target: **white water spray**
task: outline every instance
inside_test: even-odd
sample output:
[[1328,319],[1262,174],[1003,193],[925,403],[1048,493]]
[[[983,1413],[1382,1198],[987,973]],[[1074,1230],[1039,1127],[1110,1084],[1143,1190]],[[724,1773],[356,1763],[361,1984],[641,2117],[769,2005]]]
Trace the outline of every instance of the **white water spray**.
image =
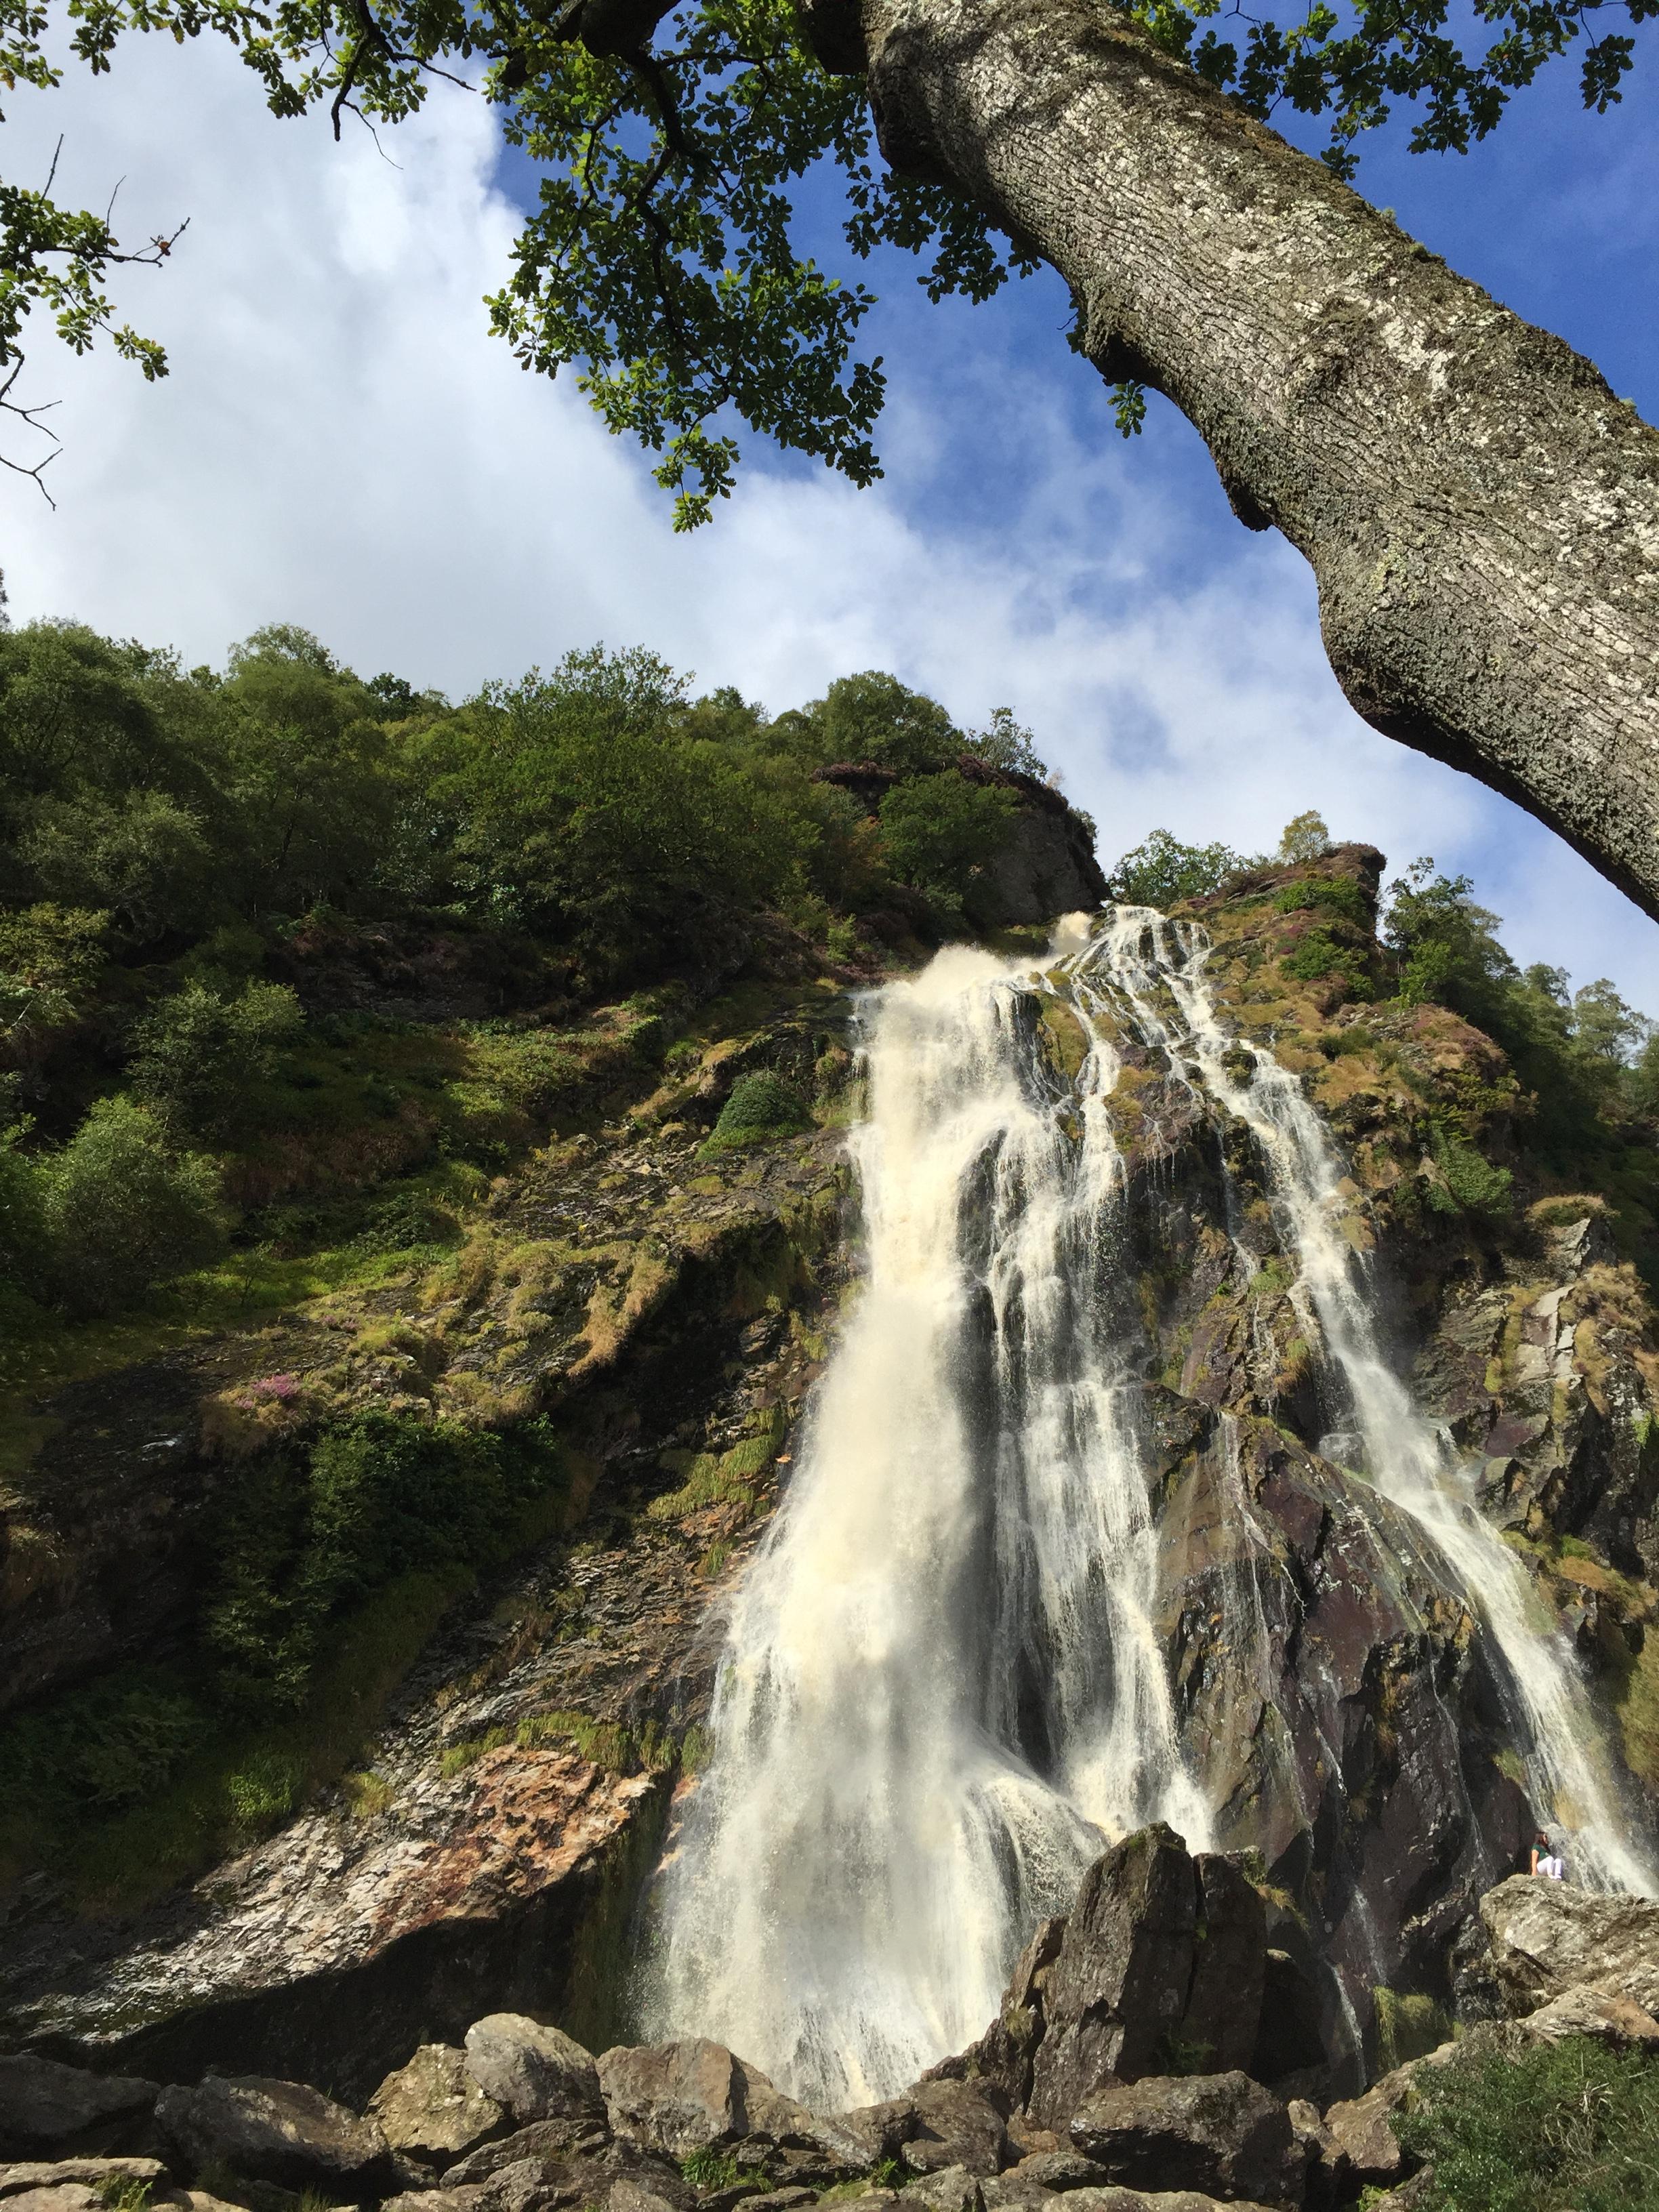
[[853,1138],[868,1234],[868,1280],[822,1388],[790,1492],[737,1595],[711,1723],[715,1747],[659,1892],[667,1934],[653,2008],[657,2029],[716,2036],[822,2110],[887,2095],[987,2025],[1018,1948],[1041,1915],[1069,1906],[1080,1873],[1108,1838],[1161,1817],[1202,1847],[1209,1819],[1179,1756],[1165,1662],[1150,1617],[1158,1566],[1121,1328],[1109,1325],[1125,1176],[1104,1104],[1118,1067],[1097,1034],[1069,1091],[1043,1073],[1031,968],[956,948],[875,998],[869,1037],[870,1119]]
[[1259,1047],[1249,1081],[1238,1081],[1203,975],[1203,933],[1125,908],[1060,945],[1059,985],[1090,1046],[1069,1086],[1055,1079],[1036,1039],[1045,989],[1036,967],[956,947],[868,1002],[869,1119],[852,1138],[868,1237],[868,1279],[819,1391],[788,1494],[736,1592],[711,1720],[714,1747],[656,1892],[659,1938],[646,2000],[648,2032],[716,2037],[820,2111],[887,2096],[985,2028],[1016,1952],[1042,1915],[1069,1906],[1079,1873],[1108,1838],[1161,1818],[1200,1850],[1211,1842],[1211,1814],[1180,1755],[1167,1664],[1151,1617],[1158,1581],[1131,1355],[1142,1343],[1118,1256],[1127,1183],[1106,1102],[1121,1071],[1107,1031],[1121,1022],[1166,1056],[1178,1079],[1249,1122],[1267,1162],[1281,1240],[1301,1269],[1293,1297],[1346,1388],[1370,1477],[1436,1543],[1496,1643],[1535,1804],[1566,1830],[1575,1879],[1650,1892],[1651,1870],[1628,1842],[1577,1663],[1514,1555],[1474,1509],[1468,1476],[1422,1420],[1381,1353],[1364,1263],[1343,1235],[1337,1161],[1298,1084]]
[[[1381,1351],[1365,1261],[1343,1232],[1340,1164],[1318,1116],[1295,1079],[1262,1048],[1249,1048],[1255,1065],[1248,1080],[1238,1080],[1223,1060],[1236,1042],[1223,1030],[1202,975],[1209,945],[1202,931],[1145,909],[1119,908],[1075,964],[1128,1001],[1137,1026],[1254,1131],[1266,1162],[1284,1245],[1297,1258],[1303,1289],[1328,1358],[1345,1382],[1370,1479],[1431,1537],[1492,1634],[1508,1682],[1534,1806],[1565,1834],[1571,1879],[1590,1887],[1653,1893],[1658,1884],[1650,1858],[1635,1845],[1576,1658],[1524,1566],[1477,1507],[1472,1468],[1422,1417]],[[1163,985],[1178,1019],[1160,1011]]]

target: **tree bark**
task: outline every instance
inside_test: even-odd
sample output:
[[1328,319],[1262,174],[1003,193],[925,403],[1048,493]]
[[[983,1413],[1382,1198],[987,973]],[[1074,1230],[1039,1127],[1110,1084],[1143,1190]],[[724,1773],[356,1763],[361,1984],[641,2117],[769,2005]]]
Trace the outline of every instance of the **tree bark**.
[[1652,915],[1659,905],[1659,437],[1580,356],[1498,305],[1342,184],[1170,57],[1103,0],[811,0],[811,30],[827,59],[848,67],[858,15],[883,149],[896,167],[948,183],[1052,264],[1073,288],[1086,352],[1109,380],[1136,376],[1171,398],[1204,437],[1241,520],[1280,529],[1312,564],[1330,663],[1352,705],[1376,729],[1472,773],[1547,822]]

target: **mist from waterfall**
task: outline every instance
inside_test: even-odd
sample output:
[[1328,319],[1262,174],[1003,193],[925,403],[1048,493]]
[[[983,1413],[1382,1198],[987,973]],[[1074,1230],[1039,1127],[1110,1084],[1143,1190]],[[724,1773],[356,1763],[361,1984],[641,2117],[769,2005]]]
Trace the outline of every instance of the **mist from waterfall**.
[[[1343,1233],[1339,1163],[1298,1083],[1259,1046],[1245,1080],[1204,981],[1204,933],[1145,910],[1116,908],[1097,925],[1077,916],[1041,962],[948,947],[920,975],[871,994],[863,1011],[869,1116],[851,1135],[867,1249],[865,1275],[811,1407],[787,1495],[734,1593],[710,1721],[713,1747],[657,1882],[644,2007],[648,2033],[708,2035],[741,2052],[816,2110],[836,2111],[891,2094],[992,2020],[1012,1959],[1040,1917],[1068,1907],[1081,1871],[1108,1840],[1156,1818],[1206,1848],[1212,1815],[1181,1754],[1167,1660],[1153,1626],[1159,1571],[1139,1424],[1145,1339],[1123,1258],[1127,1177],[1107,1103],[1121,1073],[1113,1036],[1138,1036],[1204,1105],[1243,1119],[1258,1139],[1281,1243],[1301,1272],[1293,1296],[1348,1399],[1369,1478],[1426,1532],[1491,1632],[1534,1803],[1562,1827],[1575,1880],[1652,1891],[1652,1872],[1632,1849],[1577,1664],[1516,1558],[1474,1505],[1470,1477],[1419,1414],[1382,1352],[1365,1262]],[[1065,1083],[1039,1038],[1046,1004],[1079,1023],[1088,1050]]]

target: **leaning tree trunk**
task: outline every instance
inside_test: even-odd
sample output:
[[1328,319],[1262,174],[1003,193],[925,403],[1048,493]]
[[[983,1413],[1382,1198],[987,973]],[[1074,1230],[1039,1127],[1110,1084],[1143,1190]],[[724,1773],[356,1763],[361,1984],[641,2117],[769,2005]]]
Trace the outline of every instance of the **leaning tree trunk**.
[[1349,189],[1162,52],[1104,0],[806,0],[803,11],[830,66],[866,66],[884,149],[894,167],[949,183],[1052,263],[1073,289],[1086,351],[1109,378],[1137,377],[1170,398],[1201,433],[1242,520],[1282,530],[1314,567],[1326,647],[1347,697],[1373,726],[1479,776],[1549,823],[1649,911],[1659,912],[1659,437],[1570,347],[1503,309]]

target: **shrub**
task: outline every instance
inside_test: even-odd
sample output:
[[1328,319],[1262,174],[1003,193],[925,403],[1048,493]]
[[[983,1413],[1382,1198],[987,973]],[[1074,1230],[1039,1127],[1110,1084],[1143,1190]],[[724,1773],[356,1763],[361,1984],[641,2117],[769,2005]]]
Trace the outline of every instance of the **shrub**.
[[286,986],[252,981],[234,1000],[197,982],[162,1001],[135,1026],[130,1075],[132,1091],[180,1128],[202,1137],[224,1136],[242,1117],[247,1084],[271,1075],[280,1048],[299,1036],[304,1018],[294,992]]
[[1,1740],[0,1762],[15,1789],[55,1812],[71,1818],[120,1812],[165,1784],[206,1738],[210,1723],[205,1711],[182,1685],[167,1675],[160,1674],[106,1680],[60,1698],[49,1711],[15,1721]]
[[43,1182],[38,1163],[21,1152],[19,1142],[27,1133],[27,1123],[0,1130],[0,1262],[11,1282],[32,1295],[39,1291],[46,1281],[49,1267]]
[[703,1149],[709,1152],[734,1148],[771,1135],[797,1133],[811,1127],[811,1117],[798,1091],[775,1074],[763,1071],[744,1075],[736,1083]]
[[222,1249],[226,1232],[216,1168],[205,1157],[171,1150],[153,1117],[126,1097],[112,1097],[94,1103],[71,1141],[42,1169],[44,1218],[52,1284],[72,1311],[84,1316],[106,1313],[129,1304],[167,1278],[204,1264]]
[[1432,2179],[1418,2201],[1424,2212],[1556,2212],[1569,2204],[1577,2212],[1631,2212],[1653,2203],[1654,2176],[1659,2170],[1659,2069],[1641,2052],[1613,2053],[1586,2038],[1570,2038],[1555,2046],[1528,2051],[1514,2062],[1495,2054],[1419,2074],[1421,2103],[1395,2124],[1407,2148],[1434,2167]]
[[1282,912],[1322,908],[1334,914],[1368,933],[1371,927],[1371,913],[1363,889],[1356,879],[1345,876],[1325,876],[1310,878],[1282,886],[1273,900],[1276,909]]
[[1370,989],[1364,953],[1341,943],[1323,926],[1310,928],[1282,961],[1285,975],[1300,981],[1340,980],[1353,996],[1367,996]]
[[1443,1212],[1460,1210],[1494,1218],[1509,1213],[1512,1202],[1512,1176],[1510,1171],[1488,1162],[1474,1146],[1441,1122],[1434,1123],[1431,1134],[1431,1152],[1444,1182],[1430,1186],[1430,1203]]

